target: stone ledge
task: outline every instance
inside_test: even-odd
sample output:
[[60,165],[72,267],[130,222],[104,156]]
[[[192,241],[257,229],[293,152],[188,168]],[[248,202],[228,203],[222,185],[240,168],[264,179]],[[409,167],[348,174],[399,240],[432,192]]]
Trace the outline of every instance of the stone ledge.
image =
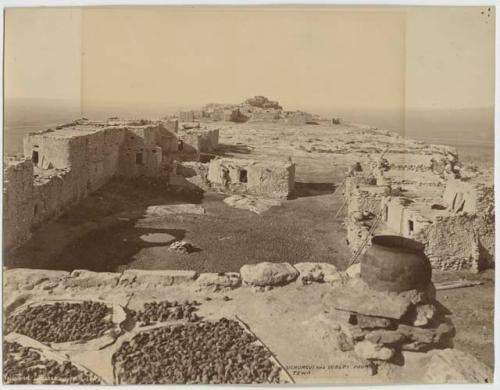
[[12,269],[4,270],[4,280],[3,278],[4,287],[11,289],[26,290],[30,290],[37,286],[48,284],[53,284],[58,283],[68,278],[71,274],[67,271],[21,268],[14,268]]
[[187,270],[144,270],[130,269],[124,271],[118,282],[118,286],[143,288],[156,287],[169,286],[194,281],[198,275],[197,271]]
[[80,269],[72,271],[69,277],[63,280],[62,284],[66,287],[94,288],[95,287],[115,287],[121,277],[122,273],[104,272],[98,272]]
[[225,273],[201,273],[196,280],[196,284],[202,289],[217,291],[222,290],[229,289],[233,289],[241,286],[241,278],[239,273],[233,272],[227,272]]

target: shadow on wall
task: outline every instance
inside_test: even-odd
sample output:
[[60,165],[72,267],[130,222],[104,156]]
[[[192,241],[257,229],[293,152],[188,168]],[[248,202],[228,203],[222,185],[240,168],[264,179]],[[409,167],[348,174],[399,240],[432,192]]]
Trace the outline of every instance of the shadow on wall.
[[292,193],[289,197],[289,199],[295,199],[299,198],[316,196],[333,194],[337,187],[334,183],[315,183],[295,182],[294,189]]
[[[54,269],[71,271],[75,269],[83,269],[102,272],[114,272],[133,261],[136,254],[145,248],[156,247],[168,247],[174,240],[183,240],[187,231],[179,229],[167,229],[145,228],[136,225],[143,218],[149,205],[173,205],[183,203],[200,204],[204,194],[197,189],[174,186],[166,187],[164,181],[156,181],[151,178],[143,178],[129,179],[117,178],[76,205],[68,209],[59,218],[40,227],[26,244],[17,249],[12,253],[4,254],[4,263],[6,267]],[[154,237],[153,242],[143,239],[147,235]],[[194,251],[200,251],[196,247]]]

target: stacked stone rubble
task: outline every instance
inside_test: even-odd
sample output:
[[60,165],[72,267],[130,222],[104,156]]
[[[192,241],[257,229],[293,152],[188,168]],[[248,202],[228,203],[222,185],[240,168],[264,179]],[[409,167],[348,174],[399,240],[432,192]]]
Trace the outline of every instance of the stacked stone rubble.
[[334,290],[325,300],[327,310],[335,314],[336,318],[340,318],[340,331],[338,335],[338,346],[343,351],[352,351],[362,358],[375,361],[397,361],[403,351],[415,351],[422,352],[437,348],[445,348],[450,346],[454,333],[454,328],[451,322],[446,316],[447,312],[435,299],[435,290],[432,283],[424,290],[409,290],[398,293],[386,291],[377,291],[369,287],[360,277],[350,279],[342,291]]

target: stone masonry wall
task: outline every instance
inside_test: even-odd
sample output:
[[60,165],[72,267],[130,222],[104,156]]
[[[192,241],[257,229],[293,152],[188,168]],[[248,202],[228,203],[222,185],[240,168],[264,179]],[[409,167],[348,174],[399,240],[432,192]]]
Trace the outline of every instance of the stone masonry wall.
[[[110,180],[114,175],[133,176],[154,176],[162,174],[163,151],[159,144],[167,147],[166,155],[170,156],[170,151],[177,147],[177,139],[174,134],[161,125],[131,126],[108,126],[97,126],[95,131],[69,127],[56,131],[47,131],[26,136],[24,142],[24,151],[27,161],[6,161],[4,176],[4,248],[10,250],[20,245],[29,238],[31,229],[35,228],[46,220],[57,216],[68,206],[81,200]],[[39,159],[35,168],[32,163],[33,151]]]
[[454,216],[438,217],[425,233],[424,242],[426,242],[426,253],[433,267],[437,269],[446,270],[477,269],[479,261],[479,250],[477,238],[477,232],[474,227],[474,222],[475,216],[464,214]]
[[29,239],[32,220],[34,211],[33,206],[33,166],[30,160],[24,160],[22,161],[9,161],[5,162],[4,171],[4,183],[3,193],[4,199],[3,220],[4,242],[4,250],[8,250]]

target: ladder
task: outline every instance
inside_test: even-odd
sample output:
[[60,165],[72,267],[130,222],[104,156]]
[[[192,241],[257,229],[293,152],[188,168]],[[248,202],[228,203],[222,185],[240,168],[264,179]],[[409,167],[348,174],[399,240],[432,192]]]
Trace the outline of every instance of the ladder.
[[[343,203],[342,203],[340,207],[337,211],[334,218],[336,219],[340,214],[342,210],[343,210],[347,203],[347,198],[344,197]],[[335,191],[334,195],[336,195],[345,185],[346,180],[344,177],[344,179],[339,186]]]
[[374,222],[371,226],[365,239],[361,245],[355,252],[348,265],[348,267],[352,265],[356,262],[363,251],[369,240],[372,235],[379,224],[381,220],[386,208],[388,208],[386,204],[380,211],[377,216]]

